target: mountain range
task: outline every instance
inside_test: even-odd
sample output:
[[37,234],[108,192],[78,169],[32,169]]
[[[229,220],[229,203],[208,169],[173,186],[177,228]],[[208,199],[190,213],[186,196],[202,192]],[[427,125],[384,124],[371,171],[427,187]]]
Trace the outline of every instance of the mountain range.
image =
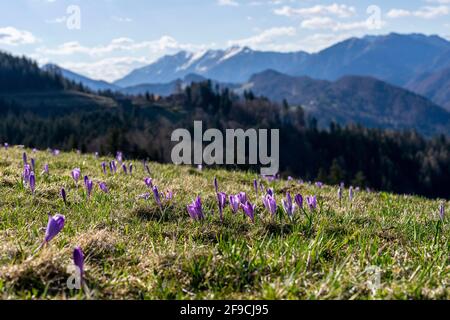
[[307,76],[318,79],[335,80],[343,76],[352,75],[371,76],[396,85],[405,86],[409,80],[422,73],[435,71],[450,66],[450,42],[437,36],[427,36],[420,34],[414,34],[404,35],[393,33],[383,36],[368,36],[361,38],[352,38],[336,44],[317,53],[311,54],[302,51],[290,53],[270,52],[255,51],[247,47],[233,47],[226,50],[210,50],[196,54],[183,51],[173,55],[164,56],[152,64],[135,70],[121,79],[114,82],[116,86],[125,87],[148,83],[169,82],[193,73],[221,82],[236,83],[244,83],[254,74],[270,69],[293,76]]
[[267,70],[271,70],[295,77],[306,76],[316,79],[334,81],[346,76],[365,76],[372,77],[417,93],[450,111],[450,42],[438,36],[428,36],[420,34],[400,34],[392,33],[384,36],[368,36],[361,38],[351,38],[334,45],[317,53],[311,54],[302,51],[289,53],[255,51],[247,47],[232,47],[226,50],[210,50],[198,53],[180,52],[174,55],[168,55],[147,66],[134,70],[129,74],[113,83],[93,80],[61,68],[62,74],[67,78],[81,83],[94,90],[109,90],[132,94],[149,92],[161,95],[172,94],[179,84],[188,83],[184,78],[211,79],[220,83],[227,83],[230,88],[247,83],[252,76]]
[[[392,129],[415,129],[426,135],[443,134],[450,135],[450,42],[437,36],[389,34],[385,36],[368,36],[359,39],[351,38],[315,54],[302,52],[292,53],[262,52],[245,48],[233,47],[226,50],[212,50],[199,54],[183,52],[163,57],[149,66],[135,70],[121,80],[111,83],[91,79],[55,65],[45,65],[42,70],[50,74],[56,70],[63,77],[96,91],[110,90],[129,95],[136,95],[148,93],[165,96],[175,93],[191,83],[212,80],[214,86],[228,88],[238,94],[251,90],[255,94],[280,103],[285,100],[292,106],[301,105],[306,113],[315,117],[320,127],[326,127],[331,120],[341,124],[358,123],[368,127],[376,127]],[[70,95],[76,100],[94,101],[100,105],[113,106],[115,102],[86,92],[75,95],[72,87]],[[31,105],[43,99],[40,94],[27,92],[9,94],[7,99],[20,97],[20,102]],[[67,95],[56,94],[59,103],[63,105]],[[51,104],[57,100],[47,93],[47,102]],[[30,75],[37,73],[31,69]]]
[[415,128],[426,135],[430,135],[437,132],[445,133],[450,131],[450,113],[422,96],[380,80],[371,77],[355,76],[345,76],[335,81],[321,80],[316,80],[309,77],[292,77],[273,70],[269,70],[252,76],[248,83],[242,86],[240,90],[250,90],[258,96],[264,96],[273,101],[281,102],[285,100],[291,105],[301,105],[307,113],[315,117],[318,121],[320,127],[327,127],[331,121],[341,124],[356,123],[362,124],[366,127],[388,128],[397,130]]

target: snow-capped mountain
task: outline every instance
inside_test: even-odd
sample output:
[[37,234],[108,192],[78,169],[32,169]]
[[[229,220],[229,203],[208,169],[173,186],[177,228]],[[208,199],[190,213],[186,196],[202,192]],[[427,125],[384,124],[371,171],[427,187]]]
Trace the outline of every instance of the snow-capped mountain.
[[254,74],[270,69],[286,74],[296,76],[304,75],[319,79],[336,80],[345,75],[371,76],[396,85],[403,86],[414,77],[421,73],[428,72],[433,72],[450,65],[450,42],[437,36],[430,36],[419,34],[409,34],[405,35],[392,33],[384,36],[368,36],[361,38],[351,38],[336,44],[317,53],[309,54],[301,51],[289,53],[256,51],[246,47],[232,47],[226,50],[210,50],[193,54],[183,51],[177,54],[163,57],[151,65],[135,70],[114,84],[123,87],[137,85],[145,83],[165,83],[182,78],[186,75],[192,73],[221,82],[232,83],[245,83]]
[[196,53],[191,53],[183,51],[176,54],[163,57],[151,65],[135,70],[125,77],[115,82],[114,84],[123,87],[133,86],[145,83],[165,83],[182,78],[189,74],[196,74],[222,82],[241,83],[246,81],[255,73],[261,72],[268,69],[273,69],[283,72],[288,72],[293,65],[298,65],[309,55],[304,52],[287,53],[255,51],[247,47],[232,47],[226,50],[212,50]]

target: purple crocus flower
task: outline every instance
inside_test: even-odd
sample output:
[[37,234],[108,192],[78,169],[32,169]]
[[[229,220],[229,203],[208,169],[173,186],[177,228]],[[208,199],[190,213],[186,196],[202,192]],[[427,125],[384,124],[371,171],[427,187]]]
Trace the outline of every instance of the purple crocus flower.
[[58,156],[60,154],[60,150],[56,149],[55,148],[52,152],[52,153],[54,156]]
[[190,216],[193,220],[203,220],[204,218],[203,210],[202,205],[201,198],[199,197],[198,196],[194,202],[193,200],[193,203],[187,206],[187,210]]
[[81,279],[80,280],[81,284],[83,282],[84,268],[84,255],[82,250],[80,247],[76,247],[73,252],[73,260],[74,264],[78,269],[79,270]]
[[49,215],[48,224],[46,230],[45,239],[44,237],[44,242],[47,243],[53,239],[63,228],[65,223],[65,218],[63,215],[57,214],[56,215],[52,217],[50,213]]
[[288,192],[287,191],[286,198],[287,199],[282,199],[282,206],[285,212],[289,217],[290,218],[292,218],[294,213],[295,207],[295,205],[292,200],[291,194]]
[[49,165],[47,164],[44,165],[43,173],[47,174],[48,176],[49,172]]
[[65,204],[67,203],[67,197],[66,192],[64,188],[62,188],[60,192],[60,194]]
[[229,198],[230,207],[231,207],[233,213],[236,214],[239,209],[239,203],[240,205],[239,199],[237,195],[230,195]]
[[81,170],[79,168],[75,168],[72,172],[72,177],[74,180],[76,184],[77,184],[81,174]]
[[84,178],[84,184],[87,189],[89,179],[87,175],[85,175]]
[[270,195],[265,195],[267,196],[263,197],[263,203],[265,207],[272,216],[272,217],[275,216],[278,207],[276,201],[274,197]]
[[274,190],[270,188],[268,189],[266,190],[268,191],[266,191],[268,195],[274,196]]
[[100,190],[104,192],[104,193],[108,193],[108,189],[106,183],[104,182],[100,182],[99,185]]
[[33,194],[35,191],[35,187],[36,181],[34,172],[32,172],[30,173],[29,182],[30,188]]
[[153,188],[153,179],[148,177],[144,179],[144,181],[147,187],[152,188]]
[[24,185],[27,185],[29,182],[31,173],[31,169],[30,165],[26,164],[24,166],[23,177],[23,181]]
[[129,172],[131,176],[133,172],[133,163],[130,163],[129,166]]
[[343,189],[344,188],[340,187],[338,189],[338,197],[339,201],[341,201],[343,196]]
[[251,204],[248,200],[246,203],[241,205],[244,212],[251,220],[254,224],[255,221],[255,217],[254,212],[256,206]]
[[119,163],[122,163],[123,159],[123,153],[119,151],[116,153],[116,158]]
[[306,201],[308,205],[311,210],[315,210],[317,207],[317,197],[315,196],[308,196],[306,199]]
[[6,151],[7,149],[8,151],[9,145],[8,143],[4,143],[4,147]]
[[221,192],[217,193],[217,195],[218,203],[220,215],[221,220],[223,221],[223,211],[226,205],[227,197],[227,196],[224,192]]
[[99,157],[99,153],[97,152],[95,152],[94,155],[97,160]]
[[101,163],[103,174],[107,175],[105,174],[107,174],[106,163],[105,162],[102,162],[102,165]]
[[303,196],[301,194],[297,194],[294,198],[296,203],[300,210],[301,209],[303,208]]
[[316,182],[316,186],[321,189],[321,187],[322,189],[324,184],[321,182]]
[[445,218],[445,207],[443,201],[440,205],[439,212],[440,210],[440,219],[443,221]]
[[116,163],[114,160],[110,162],[110,169],[111,173],[116,173],[117,171]]
[[124,172],[126,176],[128,172],[127,171],[127,167],[125,163],[123,163],[122,166],[123,172],[124,170]]
[[255,179],[254,178],[253,185],[255,192],[256,196],[258,196],[258,181]]
[[22,156],[23,160],[23,164],[26,165],[28,163],[27,159],[27,155],[25,151]]
[[354,195],[353,187],[351,186],[350,185],[349,192],[349,200],[352,201],[353,201]]
[[35,159],[33,158],[31,158],[31,166],[33,173],[35,170]]
[[160,194],[158,189],[157,186],[154,186],[152,189],[155,199],[156,203],[161,207],[162,206]]
[[89,199],[91,195],[92,194],[93,186],[93,182],[92,180],[88,180],[86,183],[87,195]]
[[216,193],[220,192],[218,191],[219,189],[218,185],[218,181],[216,177],[214,179],[214,185]]
[[244,192],[240,192],[237,196],[240,203],[240,204],[244,204],[248,201],[247,194]]

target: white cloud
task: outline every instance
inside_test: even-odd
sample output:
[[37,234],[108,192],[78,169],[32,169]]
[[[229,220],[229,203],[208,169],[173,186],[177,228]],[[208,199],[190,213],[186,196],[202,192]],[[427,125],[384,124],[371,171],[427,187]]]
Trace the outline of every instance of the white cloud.
[[313,34],[301,39],[295,44],[296,50],[301,50],[309,52],[317,52],[326,48],[341,41],[346,40],[354,35],[347,33],[336,34],[330,33],[316,33],[318,34]]
[[[314,18],[307,19],[301,22],[301,27],[305,29],[316,30],[332,30],[336,32],[340,31],[363,30],[367,29],[368,30],[373,29],[373,26],[370,20],[359,21],[349,22],[342,22],[336,21],[328,17],[312,17]],[[386,22],[380,21],[379,27],[382,27]]]
[[126,56],[122,57],[108,58],[92,62],[64,62],[59,64],[60,66],[93,79],[99,79],[111,82],[119,79],[128,74],[135,69],[150,64],[152,60],[145,57],[131,57]]
[[341,4],[334,3],[330,5],[316,5],[311,7],[299,8],[293,8],[289,6],[284,6],[280,8],[275,9],[274,14],[291,17],[296,16],[304,17],[322,15],[333,15],[341,18],[345,18],[353,16],[357,13],[355,7]]
[[38,42],[38,40],[31,32],[17,29],[13,27],[4,27],[0,29],[0,44],[12,46],[31,44]]
[[218,0],[218,5],[223,6],[239,6],[239,3],[237,1],[233,0]]
[[417,10],[413,11],[402,9],[392,9],[387,13],[387,17],[394,19],[394,18],[411,17],[416,17],[426,19],[432,19],[436,17],[441,16],[448,15],[450,12],[449,6],[442,5],[440,6],[425,6]]
[[78,41],[66,42],[54,48],[41,47],[36,49],[37,53],[45,55],[63,55],[84,54],[93,57],[97,57],[102,56],[116,52],[124,51],[133,52],[140,50],[147,50],[154,54],[161,53],[172,50],[195,50],[204,48],[204,46],[198,46],[190,44],[182,44],[178,42],[173,38],[169,36],[163,36],[158,40],[137,42],[132,39],[123,37],[114,39],[107,45],[100,45],[91,47],[82,45]]
[[257,48],[262,45],[268,44],[281,37],[290,37],[296,35],[296,29],[293,27],[277,27],[269,29],[263,31],[257,35],[248,38],[237,40],[232,40],[228,42],[228,45],[249,46],[253,48]]

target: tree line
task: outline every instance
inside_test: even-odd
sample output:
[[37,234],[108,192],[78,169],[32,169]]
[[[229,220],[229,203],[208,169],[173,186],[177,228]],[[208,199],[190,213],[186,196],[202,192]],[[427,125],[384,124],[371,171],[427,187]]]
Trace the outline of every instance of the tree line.
[[[10,101],[0,100],[0,141],[44,149],[48,147],[69,150],[79,149],[83,152],[98,152],[103,155],[114,154],[120,150],[130,157],[169,163],[173,145],[170,141],[171,132],[178,128],[192,129],[194,120],[202,120],[205,128],[229,129],[268,128],[280,128],[280,166],[282,175],[333,184],[344,183],[366,188],[434,197],[450,198],[448,183],[450,179],[450,139],[442,135],[428,140],[413,131],[396,132],[376,129],[369,129],[354,125],[344,127],[331,123],[327,130],[318,129],[316,119],[308,117],[301,107],[275,104],[263,97],[256,97],[251,91],[238,96],[228,90],[214,86],[210,81],[189,85],[180,93],[164,98],[128,97],[110,92],[104,94],[119,101],[119,108],[107,108],[94,105],[90,108],[70,108],[58,109],[44,102],[37,108],[27,108]],[[238,167],[252,170],[256,167]]]

